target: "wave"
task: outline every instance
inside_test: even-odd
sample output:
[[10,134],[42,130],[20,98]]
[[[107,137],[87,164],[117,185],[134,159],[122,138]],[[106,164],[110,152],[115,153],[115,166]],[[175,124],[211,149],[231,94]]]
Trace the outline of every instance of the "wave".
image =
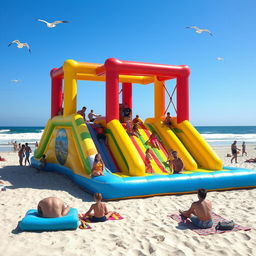
[[10,132],[10,129],[0,129],[0,133],[3,133]]
[[254,139],[256,142],[256,134],[225,134],[221,133],[217,134],[202,134],[204,133],[200,134],[206,139]]
[[40,140],[43,133],[44,132],[39,132],[41,133],[16,133],[10,134],[6,133],[4,134],[0,134],[0,144],[10,144],[10,142],[17,141],[19,143],[25,142],[32,143]]

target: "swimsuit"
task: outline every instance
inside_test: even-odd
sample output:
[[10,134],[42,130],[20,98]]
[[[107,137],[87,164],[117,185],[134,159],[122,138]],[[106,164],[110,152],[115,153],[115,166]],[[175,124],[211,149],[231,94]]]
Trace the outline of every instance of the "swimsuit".
[[95,164],[94,167],[94,171],[103,171],[103,164],[100,162],[99,162]]
[[192,216],[190,219],[193,224],[198,227],[203,229],[210,228],[213,226],[213,221],[211,220],[203,221],[199,220],[199,218],[195,216]]
[[103,222],[107,220],[106,216],[100,217],[96,217],[94,216],[91,218],[92,222]]

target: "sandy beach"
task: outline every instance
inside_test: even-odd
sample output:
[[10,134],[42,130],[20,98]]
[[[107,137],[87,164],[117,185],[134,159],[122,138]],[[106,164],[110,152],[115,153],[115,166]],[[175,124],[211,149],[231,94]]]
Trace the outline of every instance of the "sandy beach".
[[[208,199],[212,201],[215,212],[225,218],[232,219],[238,224],[251,227],[252,231],[242,231],[206,236],[200,236],[189,229],[183,230],[178,227],[177,222],[167,217],[168,214],[177,213],[178,209],[187,209],[196,198],[194,194],[178,196],[164,196],[108,202],[108,209],[118,211],[124,218],[123,220],[92,224],[92,229],[86,230],[47,232],[18,232],[17,225],[28,209],[36,208],[38,201],[45,197],[52,196],[60,197],[69,205],[78,209],[82,213],[88,209],[92,202],[92,197],[81,189],[65,176],[55,173],[43,172],[39,173],[32,167],[19,167],[17,153],[9,153],[5,152],[0,155],[8,160],[0,163],[0,178],[6,185],[7,191],[0,191],[0,235],[1,239],[0,248],[1,255],[9,256],[16,255],[48,255],[55,256],[64,255],[68,256],[77,255],[182,255],[231,255],[256,255],[256,224],[255,220],[256,200],[256,189],[218,192],[208,192]],[[229,147],[213,147],[223,161],[225,166],[236,166],[256,170],[256,164],[244,163],[247,158],[256,157],[255,146],[247,146],[248,157],[238,157],[238,164],[230,164],[230,159],[225,155],[230,152]]]

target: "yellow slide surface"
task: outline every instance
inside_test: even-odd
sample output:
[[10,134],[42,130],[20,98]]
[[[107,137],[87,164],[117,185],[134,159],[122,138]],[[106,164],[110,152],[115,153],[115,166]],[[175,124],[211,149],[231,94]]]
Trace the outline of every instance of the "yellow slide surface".
[[191,124],[190,122],[186,120],[178,124],[177,125],[176,118],[173,118],[173,124],[176,129],[176,134],[179,138],[180,140],[185,146],[198,163],[200,167],[201,168],[213,170],[221,170],[223,166],[222,161],[213,150],[210,146],[200,134]]
[[189,152],[180,140],[173,131],[166,126],[163,126],[161,120],[157,120],[152,118],[145,119],[145,123],[147,123],[151,124],[163,141],[165,145],[167,150],[171,149],[177,151],[179,156],[181,157],[184,163],[185,169],[186,170],[196,170],[198,167],[196,162]]
[[109,146],[117,162],[118,166],[122,168],[123,167],[126,172],[131,176],[145,176],[145,165],[139,154],[128,135],[119,120],[113,120],[108,123],[107,122],[108,134],[108,140]]

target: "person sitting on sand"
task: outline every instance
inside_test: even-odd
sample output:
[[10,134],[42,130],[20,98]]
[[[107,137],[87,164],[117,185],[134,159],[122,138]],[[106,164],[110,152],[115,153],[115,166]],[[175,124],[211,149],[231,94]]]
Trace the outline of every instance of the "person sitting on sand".
[[25,143],[25,150],[24,148],[25,152],[25,167],[26,165],[27,161],[30,166],[30,162],[29,157],[31,152],[32,154],[32,151],[30,147],[29,148],[28,143]]
[[24,154],[25,146],[23,143],[22,145],[19,151],[18,150],[19,162],[20,166],[23,166],[23,159],[25,155]]
[[138,122],[138,124],[142,123],[141,118],[140,120],[139,115],[136,115],[136,116],[132,121],[133,124],[137,124]]
[[152,146],[156,148],[160,149],[160,147],[159,142],[157,137],[156,132],[152,132],[152,133],[149,138],[147,142],[145,143],[149,144],[147,143],[151,143]]
[[53,218],[66,216],[69,212],[70,211],[70,207],[67,205],[60,199],[56,197],[49,197],[42,200],[38,203],[38,214],[40,217],[49,218]]
[[231,150],[233,157],[231,159],[231,164],[235,158],[235,163],[237,163],[237,155],[239,150],[240,152],[240,149],[238,149],[236,144],[237,142],[238,141],[234,141],[231,146]]
[[100,176],[104,175],[104,164],[101,157],[99,153],[95,155],[94,164],[93,162],[92,172],[91,176],[94,177]]
[[83,117],[84,121],[84,122],[88,122],[87,121],[85,117],[85,112],[87,108],[84,106],[81,110],[77,111],[77,114],[79,114]]
[[39,170],[43,170],[45,168],[46,162],[46,156],[44,153],[41,158],[39,160]]
[[170,115],[170,112],[167,112],[167,115],[164,121],[163,120],[163,124],[169,127],[170,129],[172,125],[172,119]]
[[[186,211],[183,211],[179,210],[179,211],[181,215],[182,216],[186,218],[190,218],[191,222],[196,226],[200,228],[206,229],[207,228],[211,228],[213,224],[212,217],[212,205],[210,201],[206,200],[205,200],[207,193],[207,192],[204,188],[200,188],[199,190],[198,188],[198,201],[192,203],[191,207]],[[195,216],[190,216],[193,214]]]
[[171,152],[173,159],[171,160],[172,159],[167,160],[167,164],[168,163],[171,170],[173,170],[173,173],[176,174],[177,174],[184,170],[184,164],[182,159],[178,157],[178,155],[177,151],[173,151]]
[[[89,216],[92,222],[103,222],[107,220],[114,212],[109,212],[107,209],[106,204],[102,202],[102,194],[100,193],[95,193],[94,195],[94,199],[96,203],[91,205],[90,209],[85,213],[85,216]],[[93,210],[93,214],[92,212]]]
[[151,153],[149,148],[148,148],[145,153],[145,161],[146,173],[154,173],[152,166],[150,160],[151,162],[152,158]]
[[245,154],[247,157],[246,146],[245,142],[244,141],[242,144],[242,156]]
[[256,163],[256,158],[250,158],[252,159],[248,159],[244,162],[251,163]]

